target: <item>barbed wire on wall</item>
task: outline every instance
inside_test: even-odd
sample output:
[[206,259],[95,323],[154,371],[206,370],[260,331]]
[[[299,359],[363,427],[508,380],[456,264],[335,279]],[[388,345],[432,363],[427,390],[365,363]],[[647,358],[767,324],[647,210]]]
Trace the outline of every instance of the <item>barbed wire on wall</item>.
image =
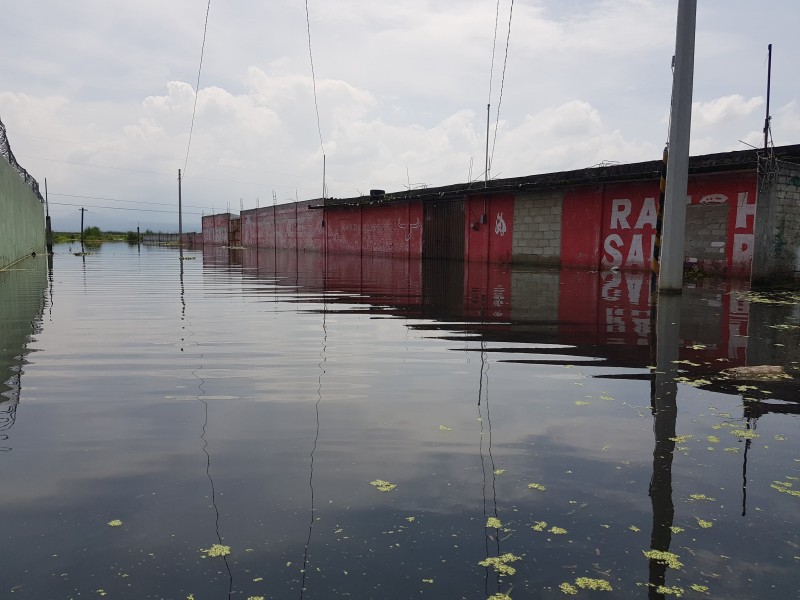
[[44,200],[40,192],[38,183],[17,161],[11,149],[10,143],[8,139],[5,125],[0,118],[0,153],[3,157],[18,174],[24,183],[31,189],[42,203]]

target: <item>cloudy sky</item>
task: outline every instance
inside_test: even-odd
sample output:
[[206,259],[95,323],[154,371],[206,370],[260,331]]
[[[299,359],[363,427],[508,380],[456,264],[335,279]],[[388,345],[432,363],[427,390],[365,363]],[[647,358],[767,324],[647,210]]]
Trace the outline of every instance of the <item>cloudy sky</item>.
[[[492,176],[500,178],[587,167],[604,161],[633,162],[658,158],[666,140],[678,0],[515,0],[509,37],[509,0],[408,0],[402,1],[308,0],[319,119],[317,126],[304,1],[211,0],[199,93],[196,88],[207,0],[71,0],[3,0],[0,24],[0,113],[18,160],[41,182],[47,178],[55,230],[78,230],[80,206],[88,207],[87,224],[107,229],[177,230],[177,171],[184,168],[184,230],[198,230],[201,214],[321,197],[325,149],[328,196],[351,197],[378,187],[390,191],[463,182],[483,176],[487,103],[491,102]],[[800,51],[798,0],[698,0],[692,154],[742,149],[761,143],[766,98],[767,44],[773,43],[772,129],[775,145],[800,143],[800,85],[795,64]],[[494,68],[491,56],[499,7]],[[191,146],[188,137],[197,100]]]

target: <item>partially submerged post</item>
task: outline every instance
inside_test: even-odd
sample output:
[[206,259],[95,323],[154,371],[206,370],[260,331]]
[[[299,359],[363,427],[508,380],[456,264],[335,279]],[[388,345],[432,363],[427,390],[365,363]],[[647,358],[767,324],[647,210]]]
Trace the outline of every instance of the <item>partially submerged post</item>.
[[49,214],[49,207],[48,192],[47,181],[45,177],[45,196],[46,218],[46,248],[49,255],[53,255],[53,236],[51,222],[51,218]]
[[182,250],[183,237],[182,239],[182,186],[181,171],[179,168],[178,173],[178,200],[179,232],[179,236],[178,240],[179,246]]
[[662,258],[659,277],[659,291],[680,293],[682,289],[686,207],[693,82],[696,17],[696,0],[679,0],[676,40],[675,66],[673,78],[671,116],[669,140],[670,159],[667,173]]

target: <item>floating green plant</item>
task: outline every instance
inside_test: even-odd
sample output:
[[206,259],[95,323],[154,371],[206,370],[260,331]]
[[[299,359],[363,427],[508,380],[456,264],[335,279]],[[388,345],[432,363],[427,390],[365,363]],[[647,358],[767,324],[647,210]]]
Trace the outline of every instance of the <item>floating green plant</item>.
[[247,600],[265,600],[265,597],[263,596],[249,596]]
[[678,570],[684,565],[680,561],[678,555],[671,552],[652,549],[648,551],[643,551],[643,553],[648,559],[656,561],[666,565],[667,567]]
[[726,447],[728,448],[724,448],[724,452],[733,453],[739,453],[740,451],[740,449],[735,447]]
[[669,438],[669,440],[678,443],[684,443],[688,440],[694,437],[693,435],[689,434],[687,435],[682,435]]
[[502,523],[498,518],[494,517],[488,517],[485,527],[488,528],[495,528],[499,529],[502,528]]
[[684,530],[685,529],[679,526],[671,526],[670,529],[673,532],[671,533],[677,534],[682,533]]
[[502,575],[514,575],[517,570],[509,565],[512,563],[522,559],[521,558],[511,553],[507,553],[497,557],[488,557],[478,563],[480,566],[487,567],[492,567],[498,573]]
[[422,579],[422,582],[425,583],[432,584],[434,583],[434,579],[430,578],[431,579]]
[[785,436],[778,434],[777,433],[774,437],[775,440],[778,441],[784,441],[786,440]]
[[383,480],[378,479],[370,482],[370,486],[371,485],[381,492],[388,492],[393,490],[397,487],[396,484],[391,483]]
[[715,501],[715,498],[709,497],[704,494],[690,494],[689,496],[691,500],[706,501]]
[[673,595],[679,598],[683,596],[684,592],[684,589],[676,586],[667,586],[659,585],[656,589],[657,593],[665,595]]
[[707,435],[707,441],[710,443],[718,443],[720,442],[720,438],[717,438],[719,437],[713,435],[709,435],[708,437]]
[[499,592],[498,592],[487,598],[487,600],[512,600],[511,596],[507,594]]
[[689,587],[694,591],[702,593],[708,591],[710,587],[698,584],[693,584]]
[[612,591],[613,589],[610,583],[606,580],[586,577],[579,577],[574,581],[579,588],[600,591]]
[[774,481],[770,486],[772,488],[784,494],[791,495],[796,497],[800,497],[800,491],[791,489],[793,486],[793,484],[789,482]]
[[439,427],[438,427],[440,431],[452,431],[452,428],[444,425],[439,425]]
[[546,491],[546,487],[538,483],[529,483],[528,486],[529,489],[535,489],[541,491]]
[[697,519],[698,525],[702,528],[711,528],[713,525],[713,523],[699,518]]
[[547,523],[543,521],[538,521],[532,526],[532,530],[540,532],[543,531],[547,527]]
[[501,475],[505,473],[506,471],[506,469],[496,469],[494,472],[495,475]]
[[405,520],[409,522],[414,522],[416,518],[417,517],[411,516],[408,517],[407,516]]
[[122,521],[118,519],[114,519],[114,520],[108,522],[107,525],[113,527],[118,527],[122,525],[123,523]]
[[739,437],[743,439],[753,439],[759,437],[759,434],[752,430],[735,429],[731,429],[730,433]]
[[628,529],[633,532],[639,532],[642,530],[634,525],[630,525]]
[[571,584],[567,582],[563,582],[559,587],[561,591],[565,594],[570,595],[577,595],[578,591],[576,587]]
[[567,533],[567,530],[559,527],[553,526],[547,531],[550,533],[557,535],[562,535]]
[[231,547],[219,544],[214,544],[209,548],[200,550],[205,556],[203,557],[215,557],[226,556],[231,554]]
[[590,403],[585,401],[579,400],[578,400],[573,403],[578,406],[586,406],[590,404]]

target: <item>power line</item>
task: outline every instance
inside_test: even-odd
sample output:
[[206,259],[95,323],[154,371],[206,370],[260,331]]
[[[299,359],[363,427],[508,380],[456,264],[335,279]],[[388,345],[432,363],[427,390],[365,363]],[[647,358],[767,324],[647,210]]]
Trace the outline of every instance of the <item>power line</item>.
[[495,59],[496,45],[498,25],[499,21],[499,16],[500,0],[497,0],[496,7],[496,12],[494,34],[492,50],[492,58],[490,68],[489,93],[487,102],[491,105],[492,96],[493,70]]
[[196,111],[197,101],[199,94],[200,79],[207,31],[208,18],[210,10],[210,6],[211,0],[208,0],[207,9],[205,20],[203,38],[199,65],[197,79],[192,117],[184,167],[184,176],[186,172],[191,142]]
[[504,87],[504,83],[507,63],[512,19],[513,13],[513,0],[511,0],[510,5],[508,25],[505,53],[501,82],[500,93],[497,107],[496,120],[490,163],[492,162],[496,144],[496,141],[499,124],[500,112]]
[[[125,200],[114,198],[90,196],[86,195],[68,194],[58,193],[52,193],[49,195],[62,197],[99,200],[128,203],[153,205],[162,206],[172,206],[172,203],[154,202],[135,200]],[[192,205],[184,205],[182,206],[188,206],[192,208],[205,208],[204,206]]]
[[307,26],[308,46],[312,77],[312,84],[318,129],[320,145],[324,156],[325,154],[323,140],[321,130],[320,118],[317,98],[315,74],[311,42],[310,21],[308,5],[308,0],[305,0],[305,3]]
[[[177,214],[178,210],[171,210],[141,209],[122,207],[116,207],[97,205],[89,205],[90,208],[104,210],[117,210],[141,212],[160,213]],[[81,207],[86,205],[80,204],[57,202],[51,201],[49,204],[63,206],[74,206]],[[189,212],[183,211],[187,214],[199,215],[204,213],[196,212]]]

